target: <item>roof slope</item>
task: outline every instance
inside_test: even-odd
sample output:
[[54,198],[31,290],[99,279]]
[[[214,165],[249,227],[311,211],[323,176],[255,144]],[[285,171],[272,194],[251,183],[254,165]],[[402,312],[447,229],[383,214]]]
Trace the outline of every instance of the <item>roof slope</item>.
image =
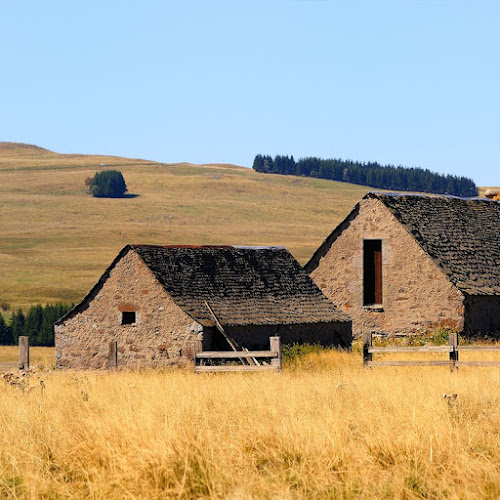
[[[362,199],[375,198],[382,202],[447,276],[452,283],[463,292],[470,295],[500,295],[500,203],[492,200],[476,198],[461,198],[445,196],[369,193]],[[340,232],[336,229],[318,250],[306,267],[309,271],[313,269],[321,257],[326,253],[323,245],[330,247],[333,242],[359,211],[359,203],[345,221],[339,226]]]
[[279,247],[236,247],[232,246],[218,247],[176,247],[133,245],[133,249],[138,254],[178,305],[188,314],[205,326],[213,325],[214,321],[205,303],[209,303],[222,325],[277,324],[290,324],[341,321],[348,321],[348,317],[335,309],[334,305],[328,300],[287,250]]
[[207,307],[208,303],[223,326],[314,323],[338,321],[350,321],[349,317],[336,309],[288,251],[282,247],[182,246],[128,245],[120,253],[83,301],[58,322],[59,323],[85,309],[103,286],[112,269],[128,251],[135,251],[179,307],[204,326],[213,326],[215,322]]

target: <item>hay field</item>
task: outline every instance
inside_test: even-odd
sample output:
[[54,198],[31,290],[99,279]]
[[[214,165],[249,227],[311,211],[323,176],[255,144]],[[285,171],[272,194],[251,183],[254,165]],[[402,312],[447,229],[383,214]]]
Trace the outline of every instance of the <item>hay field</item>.
[[[237,499],[374,498],[498,498],[500,494],[500,369],[462,368],[453,374],[446,368],[419,367],[362,369],[360,353],[326,352],[312,355],[286,366],[282,374],[233,374],[195,375],[189,370],[122,372],[111,373],[39,371],[23,382],[26,388],[0,381],[0,499],[153,499],[232,498]],[[448,403],[443,394],[457,393],[457,399]]]
[[[84,296],[123,246],[127,243],[285,245],[303,263],[368,190],[364,187],[324,180],[260,174],[249,169],[232,165],[212,165],[166,164],[117,157],[57,154],[31,146],[0,142],[0,301],[8,302],[12,307],[25,306],[38,302],[76,302]],[[139,196],[126,199],[97,199],[86,194],[84,182],[98,171],[111,168],[118,169],[123,173],[130,193]]]

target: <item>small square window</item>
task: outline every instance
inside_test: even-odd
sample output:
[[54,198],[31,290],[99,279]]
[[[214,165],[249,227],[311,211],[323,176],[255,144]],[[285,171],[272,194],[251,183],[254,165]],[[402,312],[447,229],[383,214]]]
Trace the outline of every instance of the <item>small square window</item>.
[[136,313],[135,311],[129,312],[131,311],[123,311],[122,314],[122,320],[121,324],[124,325],[132,324],[136,323]]

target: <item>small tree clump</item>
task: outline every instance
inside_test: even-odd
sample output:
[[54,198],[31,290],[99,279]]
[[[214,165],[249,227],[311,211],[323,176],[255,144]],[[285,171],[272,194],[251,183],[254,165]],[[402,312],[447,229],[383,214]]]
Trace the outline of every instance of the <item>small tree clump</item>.
[[89,188],[90,193],[95,197],[119,198],[124,196],[125,192],[127,192],[127,187],[125,181],[121,172],[114,170],[110,170],[96,173],[91,182]]

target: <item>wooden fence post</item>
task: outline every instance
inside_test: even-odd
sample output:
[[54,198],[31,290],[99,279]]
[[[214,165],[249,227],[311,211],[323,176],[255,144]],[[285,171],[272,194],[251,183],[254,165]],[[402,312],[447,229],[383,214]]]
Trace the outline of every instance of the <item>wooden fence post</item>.
[[118,365],[118,350],[117,341],[112,341],[109,343],[108,360],[108,369],[116,369]]
[[19,336],[19,370],[24,371],[29,370],[29,336]]
[[368,332],[370,333],[364,333],[363,336],[363,365],[365,366],[369,366],[369,364],[372,360],[373,354],[369,352],[369,350],[372,346],[373,341],[372,336],[372,332]]
[[270,351],[278,353],[278,357],[274,358],[271,359],[271,366],[273,366],[279,370],[280,372],[282,369],[282,360],[281,341],[281,337],[277,336],[273,336],[275,337],[270,337]]
[[[194,339],[193,352],[193,358],[195,367],[196,367],[197,361],[197,354],[202,352],[203,351],[202,340],[200,339],[196,339],[195,341]],[[203,364],[203,360],[202,359],[201,364]]]
[[449,336],[449,344],[452,349],[449,354],[450,364],[451,371],[452,369],[458,368],[457,363],[459,361],[458,340],[458,334],[456,333],[450,333]]

